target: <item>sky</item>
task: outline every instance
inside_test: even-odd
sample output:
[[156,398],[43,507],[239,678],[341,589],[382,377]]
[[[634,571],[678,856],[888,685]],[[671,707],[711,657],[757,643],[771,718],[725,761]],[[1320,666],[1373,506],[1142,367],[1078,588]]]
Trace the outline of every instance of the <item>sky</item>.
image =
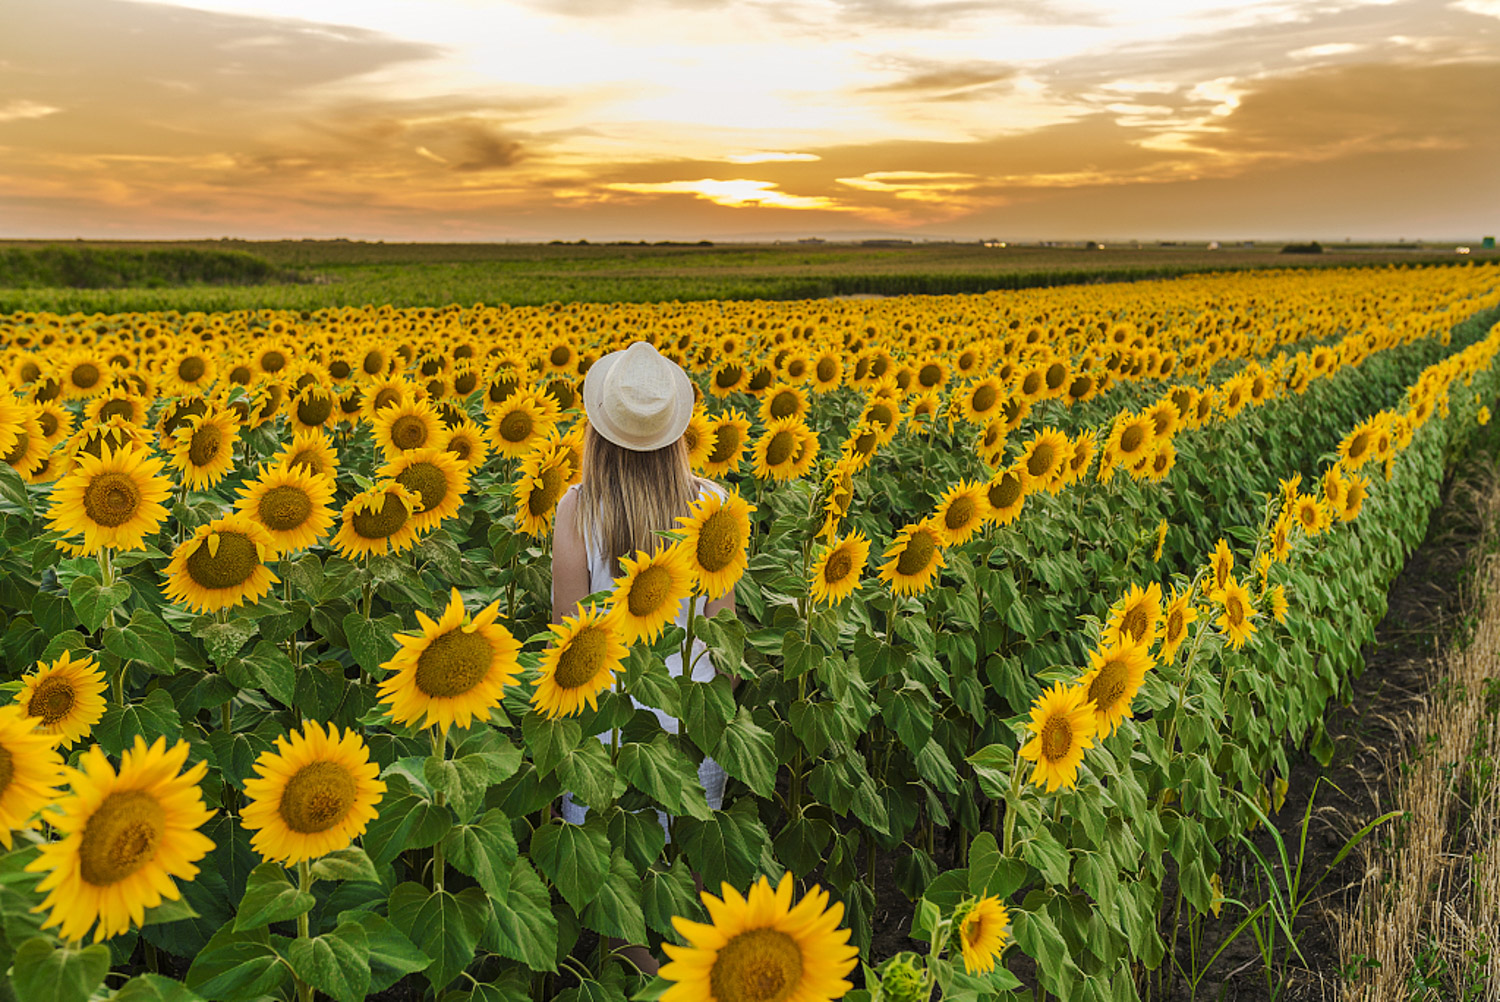
[[891,236],[921,239],[1471,239],[1500,230],[1500,0],[410,0],[5,0],[0,7],[0,238],[330,238],[456,241],[777,239]]

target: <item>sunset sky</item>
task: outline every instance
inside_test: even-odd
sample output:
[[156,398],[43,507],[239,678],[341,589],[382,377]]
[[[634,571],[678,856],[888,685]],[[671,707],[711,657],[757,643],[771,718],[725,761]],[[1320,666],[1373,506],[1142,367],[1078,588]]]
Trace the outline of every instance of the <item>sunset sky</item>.
[[180,0],[5,0],[0,8],[0,237],[343,237],[386,240],[737,239],[895,235],[919,238],[1473,239],[1500,230],[1500,0],[995,0]]

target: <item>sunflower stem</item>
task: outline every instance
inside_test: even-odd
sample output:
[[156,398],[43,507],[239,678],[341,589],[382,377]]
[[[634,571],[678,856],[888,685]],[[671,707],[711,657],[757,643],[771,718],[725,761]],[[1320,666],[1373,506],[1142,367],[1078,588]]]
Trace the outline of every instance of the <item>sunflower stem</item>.
[[[310,893],[313,882],[309,860],[302,860],[298,864],[299,892]],[[315,1002],[315,988],[294,975],[299,1002]],[[307,939],[310,935],[310,914],[305,912],[297,917],[298,939]]]
[[1017,809],[1021,791],[1021,760],[1018,754],[1014,759],[1009,793],[1007,797],[1002,845],[1002,854],[1008,857],[1013,854],[1014,844],[1014,833]]
[[[444,890],[445,858],[441,839],[433,847],[433,868],[432,872],[433,890],[436,893]],[[434,757],[442,760],[446,758],[446,731],[438,727],[433,727],[430,732]],[[438,789],[434,796],[434,801],[438,807],[444,806],[446,799],[444,791]]]

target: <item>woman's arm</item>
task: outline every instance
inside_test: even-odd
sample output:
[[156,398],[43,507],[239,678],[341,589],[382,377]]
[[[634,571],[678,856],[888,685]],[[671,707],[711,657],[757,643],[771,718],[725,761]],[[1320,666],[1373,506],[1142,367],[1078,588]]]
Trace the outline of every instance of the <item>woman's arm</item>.
[[559,502],[555,513],[552,561],[552,624],[560,624],[563,616],[576,614],[579,602],[590,593],[590,576],[586,550],[577,525],[577,491],[569,491]]

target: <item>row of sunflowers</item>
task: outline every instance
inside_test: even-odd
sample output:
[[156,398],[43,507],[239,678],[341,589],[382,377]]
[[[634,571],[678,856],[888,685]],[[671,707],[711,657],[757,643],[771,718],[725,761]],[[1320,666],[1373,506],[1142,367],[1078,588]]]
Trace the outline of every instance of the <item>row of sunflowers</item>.
[[[1011,946],[1037,960],[1035,979],[1060,998],[1132,997],[1168,951],[1157,929],[1166,877],[1201,912],[1220,896],[1217,849],[1250,819],[1230,788],[1275,806],[1294,745],[1320,746],[1322,706],[1348,688],[1385,587],[1430,509],[1445,457],[1487,413],[1499,294],[1487,268],[1218,276],[1133,286],[884,301],[206,315],[13,316],[3,321],[11,393],[0,398],[0,603],[9,619],[0,647],[15,671],[0,727],[3,950],[19,997],[46,983],[123,998],[360,998],[423,984],[444,998],[832,998],[848,990],[858,951],[896,956],[863,971],[864,991],[1001,997],[1022,985],[1000,959]],[[578,380],[599,354],[642,336],[684,362],[701,390],[688,441],[694,467],[732,489],[695,507],[667,547],[628,559],[616,587],[551,629],[548,566],[552,512],[582,465]],[[710,683],[672,677],[663,662],[697,634],[721,674]],[[681,628],[669,623],[682,597],[734,593],[741,610]],[[711,755],[731,777],[722,810],[708,808],[696,767]],[[665,939],[660,980],[641,975],[631,946]],[[923,960],[873,933],[898,926],[933,948]],[[554,816],[563,791],[591,809],[581,825]],[[670,734],[630,696],[682,720]]]

